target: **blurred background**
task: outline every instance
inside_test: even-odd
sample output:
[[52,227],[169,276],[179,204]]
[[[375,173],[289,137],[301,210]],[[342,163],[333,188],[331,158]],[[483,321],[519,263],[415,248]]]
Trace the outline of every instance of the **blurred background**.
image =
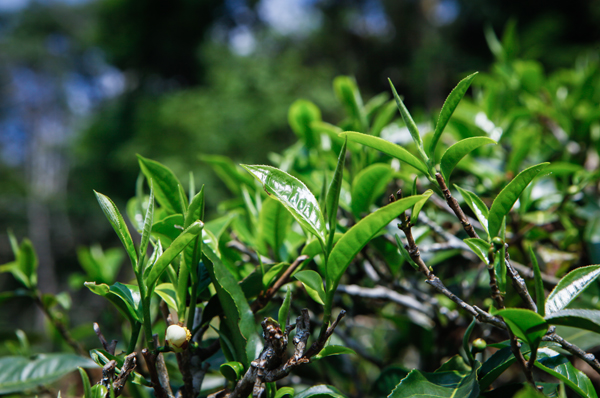
[[[512,24],[520,46],[514,49],[520,58],[538,60],[547,74],[573,65],[579,55],[597,53],[600,48],[600,2],[582,0],[533,2],[508,0],[17,0],[0,0],[0,265],[14,260],[6,230],[11,229],[19,240],[30,236],[40,259],[39,277],[44,294],[68,290],[78,304],[72,311],[73,325],[88,325],[103,300],[80,290],[82,281],[72,274],[81,271],[76,248],[100,243],[104,249],[120,245],[92,194],[92,188],[111,197],[121,209],[133,194],[139,169],[135,153],[166,163],[185,185],[192,170],[196,185],[206,184],[208,213],[229,195],[209,166],[199,160],[201,154],[227,155],[239,163],[268,163],[268,153],[288,146],[295,138],[287,123],[287,109],[296,98],[306,98],[320,106],[326,120],[339,120],[343,110],[333,95],[332,79],[339,74],[354,75],[365,98],[388,90],[387,77],[391,77],[413,115],[435,113],[457,81],[472,71],[487,71],[494,60],[483,32],[493,30],[500,38],[506,26]],[[28,299],[15,299],[2,306],[7,316],[0,317],[0,333],[7,336],[18,327],[30,332],[44,322]],[[19,285],[7,274],[0,274],[0,291],[13,290]]]

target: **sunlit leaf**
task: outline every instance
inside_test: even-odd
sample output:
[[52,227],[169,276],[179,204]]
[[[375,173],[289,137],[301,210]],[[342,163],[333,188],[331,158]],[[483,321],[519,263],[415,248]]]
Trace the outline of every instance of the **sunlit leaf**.
[[351,354],[356,355],[356,352],[350,348],[344,346],[334,345],[328,345],[321,350],[312,360],[318,360],[325,357],[329,356],[347,354]]
[[536,313],[529,310],[517,308],[508,308],[497,311],[493,314],[502,316],[504,320],[510,328],[513,333],[518,337],[529,344],[533,349],[537,349],[548,328],[546,320]]
[[488,234],[488,222],[489,210],[485,203],[474,193],[470,191],[462,189],[458,185],[454,184],[455,188],[461,193],[461,195],[469,207],[473,212],[479,221],[486,234]]
[[591,265],[589,266],[581,267],[574,270],[565,275],[554,288],[549,295],[546,301],[545,308],[546,313],[549,314],[562,310],[577,297],[593,282],[600,276],[600,265]]
[[311,127],[311,123],[321,120],[321,113],[318,107],[310,101],[299,99],[294,102],[290,107],[288,113],[288,121],[290,126],[294,132],[300,139],[304,141],[305,145],[310,148],[314,147],[318,144],[319,140],[318,136]]
[[389,181],[392,177],[392,169],[388,164],[376,163],[361,170],[354,179],[352,186],[352,199],[351,206],[353,214],[358,218],[363,213],[369,211],[369,207],[373,202],[374,199],[384,191]]
[[182,199],[180,195],[180,184],[178,180],[171,170],[160,163],[150,159],[145,158],[137,154],[140,167],[149,182],[152,181],[153,188],[156,199],[161,206],[166,210],[168,214],[176,214],[174,213],[184,214],[186,203],[184,203],[185,197]]
[[552,375],[565,383],[570,388],[583,398],[598,398],[596,391],[590,379],[581,371],[575,368],[567,358],[559,353],[548,348],[540,348],[537,353],[537,358],[535,366]]
[[486,265],[490,265],[489,264],[488,252],[490,248],[490,244],[482,239],[476,238],[469,238],[463,240]]
[[326,298],[325,291],[323,287],[323,281],[320,275],[316,272],[312,270],[306,270],[295,273],[294,276],[295,278],[302,282],[309,296],[319,304],[324,305]]
[[559,325],[575,327],[600,333],[600,310],[568,309],[564,309],[549,313],[548,310],[545,318],[548,323],[554,325]]
[[325,208],[328,225],[327,243],[326,248],[328,254],[331,250],[336,230],[339,200],[343,179],[343,174],[346,155],[347,139],[345,139],[343,146],[338,157],[338,162],[331,182],[328,188],[327,192]]

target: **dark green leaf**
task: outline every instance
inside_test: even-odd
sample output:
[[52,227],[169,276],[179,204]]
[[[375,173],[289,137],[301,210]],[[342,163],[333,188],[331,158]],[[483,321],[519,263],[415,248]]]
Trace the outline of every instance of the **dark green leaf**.
[[540,348],[537,353],[537,358],[535,366],[554,376],[565,383],[569,387],[583,398],[598,398],[596,391],[590,379],[582,372],[574,367],[568,359],[562,355],[548,348]]
[[442,107],[432,140],[431,141],[428,150],[428,154],[431,158],[434,156],[435,148],[449,120],[456,108],[464,96],[475,76],[479,72],[475,72],[461,80],[448,96]]
[[391,366],[382,370],[372,386],[372,392],[378,396],[386,396],[399,384],[401,380],[407,376],[409,372],[401,367],[397,366]]
[[159,204],[166,210],[168,214],[184,214],[186,205],[182,200],[180,193],[180,184],[177,178],[170,169],[156,161],[142,157],[141,155],[137,155],[140,167],[149,182],[152,181],[155,197]]
[[262,183],[266,192],[274,197],[284,205],[303,228],[317,237],[321,243],[324,248],[325,246],[326,227],[324,219],[320,208],[318,202],[310,190],[300,181],[294,177],[274,167],[261,165],[241,165],[247,170],[257,179]]
[[476,238],[469,238],[463,240],[483,262],[487,265],[489,264],[488,252],[490,248],[490,244],[482,239]]
[[475,362],[475,360],[472,354],[470,349],[469,344],[470,337],[474,328],[476,324],[477,323],[475,318],[474,318],[466,330],[463,336],[463,349],[468,357],[469,361],[469,365],[472,366]]
[[234,349],[235,360],[242,363],[247,367],[251,361],[255,356],[258,339],[255,329],[254,315],[251,310],[240,286],[232,275],[228,271],[219,258],[209,245],[205,245],[203,251],[206,256],[203,261],[209,273],[214,285],[222,308],[225,314],[224,320],[221,324],[222,331],[226,330]]
[[334,293],[341,278],[350,263],[361,249],[383,228],[402,213],[421,200],[427,200],[428,196],[418,195],[405,198],[389,204],[370,214],[361,220],[345,233],[340,239],[334,247],[329,257],[327,268],[327,291],[329,295]]
[[321,350],[313,359],[316,360],[329,356],[345,354],[352,354],[356,355],[356,352],[350,348],[344,346],[334,345],[328,345]]
[[390,79],[388,78],[389,83],[393,93],[397,106],[406,125],[411,135],[413,140],[417,146],[422,152],[423,144],[420,134],[416,125],[412,117],[408,111]]
[[461,159],[475,149],[484,145],[497,143],[495,141],[487,137],[470,137],[457,142],[446,150],[442,156],[440,167],[441,173],[448,184],[449,182],[450,176],[455,166],[459,163]]
[[323,286],[323,281],[320,275],[316,272],[312,270],[306,270],[295,273],[294,276],[295,278],[302,282],[309,296],[318,303],[324,306],[326,298],[325,292]]
[[380,151],[391,157],[396,158],[406,163],[427,175],[428,171],[426,164],[402,147],[381,138],[355,132],[345,132],[340,134],[341,137],[347,137],[349,141],[356,142]]
[[40,354],[32,358],[17,356],[7,356],[0,358],[0,394],[13,393],[33,389],[37,387],[51,383],[80,367],[87,368],[97,368],[96,364],[88,358],[81,357],[74,354],[60,353],[53,354]]
[[469,207],[473,212],[479,221],[486,234],[488,234],[488,221],[489,211],[487,207],[483,201],[474,193],[470,191],[465,190],[454,184],[455,188],[460,192],[463,198]]
[[502,220],[509,212],[523,191],[532,180],[538,175],[540,171],[546,167],[549,163],[543,163],[528,168],[524,170],[515,177],[499,194],[495,199],[490,209],[488,221],[488,227],[490,238],[496,237],[500,230],[502,224]]
[[[493,354],[482,366],[479,373],[480,380],[479,383],[481,390],[485,391],[501,374],[513,364],[516,360],[512,352],[511,347],[504,347]],[[528,346],[526,352],[529,352]],[[523,353],[523,348],[521,350]]]
[[289,314],[289,309],[290,307],[292,295],[288,285],[286,292],[285,298],[279,310],[278,315],[278,323],[284,327],[288,324]]
[[[589,265],[591,266],[580,267],[570,272],[562,278],[549,295],[546,301],[545,308],[546,313],[549,314],[562,310],[570,303],[593,282],[600,276],[600,265]],[[534,256],[532,252],[532,260]]]
[[130,258],[132,266],[136,265],[138,261],[137,254],[134,244],[126,224],[121,214],[116,206],[109,197],[95,191],[94,192],[99,204],[107,218],[123,244]]
[[565,309],[554,312],[547,311],[547,314],[545,318],[548,323],[554,325],[559,325],[575,327],[600,333],[600,311],[596,310],[572,309]]
[[333,246],[333,242],[336,230],[337,222],[337,215],[339,202],[339,198],[343,180],[343,174],[346,156],[347,140],[345,138],[343,146],[338,157],[338,162],[331,182],[327,192],[325,208],[328,225],[328,230],[326,252],[329,254]]
[[93,398],[92,395],[91,386],[89,378],[87,374],[83,368],[82,367],[78,367],[78,368],[84,389],[84,398]]
[[177,255],[197,236],[202,232],[203,224],[201,221],[197,221],[192,224],[179,235],[155,262],[145,278],[147,287],[152,288],[158,280],[160,276]]
[[537,312],[541,317],[545,317],[545,297],[542,277],[538,262],[532,246],[530,246],[529,249],[530,256],[534,272],[535,286],[536,300]]
[[393,398],[431,397],[442,398],[478,398],[480,390],[477,381],[477,370],[481,365],[477,362],[476,367],[467,373],[460,373],[457,371],[450,371],[430,373],[426,373],[415,369],[410,372],[392,392],[388,397]]
[[253,178],[242,172],[240,170],[232,160],[225,156],[215,155],[200,155],[200,160],[209,163],[219,177],[223,181],[230,191],[236,194],[240,194],[240,188],[242,185],[253,186],[254,182]]
[[310,101],[300,99],[297,100],[290,106],[288,114],[288,121],[293,131],[300,139],[304,141],[305,145],[310,148],[315,147],[319,140],[318,136],[311,127],[311,123],[317,121],[321,121],[321,113],[318,107]]
[[547,322],[535,312],[529,310],[517,308],[510,308],[497,311],[495,314],[501,316],[510,328],[513,333],[518,337],[529,344],[533,349],[537,349],[548,328]]
[[352,186],[352,198],[351,207],[353,213],[358,219],[362,213],[369,212],[369,208],[375,198],[384,192],[389,181],[392,177],[392,169],[388,164],[376,163],[361,170],[354,179]]

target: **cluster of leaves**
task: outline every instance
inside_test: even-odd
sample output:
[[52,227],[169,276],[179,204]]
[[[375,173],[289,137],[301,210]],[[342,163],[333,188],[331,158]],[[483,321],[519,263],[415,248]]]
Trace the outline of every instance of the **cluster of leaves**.
[[[307,384],[330,382],[350,394],[399,398],[423,395],[474,397],[516,393],[524,384],[502,385],[496,381],[516,361],[529,384],[516,397],[536,396],[540,386],[546,396],[564,396],[566,388],[583,397],[597,397],[590,378],[571,364],[566,355],[574,354],[600,371],[600,365],[587,350],[599,343],[600,323],[599,303],[583,290],[598,292],[599,265],[569,269],[596,258],[598,229],[598,110],[591,105],[600,100],[598,63],[590,59],[546,79],[538,63],[513,59],[509,33],[501,44],[491,33],[487,37],[498,60],[491,74],[466,76],[450,93],[435,123],[416,123],[395,89],[364,102],[353,78],[336,77],[333,89],[348,116],[336,125],[323,121],[318,106],[301,99],[291,105],[288,122],[299,140],[280,154],[271,154],[272,165],[235,165],[228,157],[202,155],[235,196],[219,204],[220,217],[204,217],[204,187],[197,191],[191,178],[187,191],[168,167],[139,155],[140,174],[136,196],[128,201],[125,213],[140,237],[137,245],[119,209],[106,195],[95,193],[101,207],[124,246],[138,284],[114,283],[114,262],[96,250],[81,254],[91,281],[85,284],[92,292],[108,299],[127,318],[128,341],[120,355],[106,345],[90,353],[96,363],[127,373],[132,383],[153,387],[157,397],[181,386],[183,397],[209,393],[224,385],[218,371],[201,366],[202,361],[218,367],[229,386],[217,396],[249,395],[241,387],[252,369],[258,369],[253,395],[272,397],[345,396],[336,388],[323,384],[303,390]],[[260,379],[281,364],[261,365],[263,354],[258,318],[274,316],[267,323],[286,335],[293,329],[288,318],[308,306],[323,325],[314,335],[316,352],[304,358],[294,337],[298,357],[317,363],[322,375],[307,373],[290,389],[290,378]],[[12,273],[33,297],[38,297],[33,249],[25,240],[20,247],[13,241],[16,261],[1,268]],[[164,354],[172,349],[157,339],[168,323],[178,323],[192,331],[192,342],[183,353]],[[144,346],[151,380],[125,366],[126,356],[136,351]],[[422,368],[407,372],[401,345],[417,347]],[[92,387],[84,375],[86,398],[116,393],[109,380]],[[29,389],[9,377],[0,381],[1,392]],[[554,382],[542,383],[533,379],[532,366],[554,377]],[[348,327],[331,321],[338,308],[348,310]],[[577,347],[567,341],[574,331],[588,337]],[[472,333],[479,333],[495,344],[471,343]],[[448,331],[467,327],[460,345]],[[520,269],[532,278],[528,287],[514,266],[531,262]],[[462,198],[462,208],[446,186],[451,183]],[[343,369],[352,360],[355,377],[348,377]],[[474,81],[474,99],[463,98]],[[153,376],[166,373],[169,386]],[[132,392],[148,394],[146,389],[130,386]],[[337,353],[352,355],[322,360]],[[488,269],[489,286],[481,275]],[[373,328],[365,331],[360,319]],[[1,390],[12,382],[17,388]],[[544,262],[540,268],[535,251]],[[24,377],[18,369],[10,374]]]

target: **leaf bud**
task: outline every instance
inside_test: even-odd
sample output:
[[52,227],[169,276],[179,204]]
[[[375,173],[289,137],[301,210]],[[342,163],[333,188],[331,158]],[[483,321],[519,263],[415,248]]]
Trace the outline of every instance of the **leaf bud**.
[[487,346],[487,345],[486,341],[480,338],[477,338],[479,339],[475,339],[472,343],[474,353],[475,352],[480,352],[484,350]]

